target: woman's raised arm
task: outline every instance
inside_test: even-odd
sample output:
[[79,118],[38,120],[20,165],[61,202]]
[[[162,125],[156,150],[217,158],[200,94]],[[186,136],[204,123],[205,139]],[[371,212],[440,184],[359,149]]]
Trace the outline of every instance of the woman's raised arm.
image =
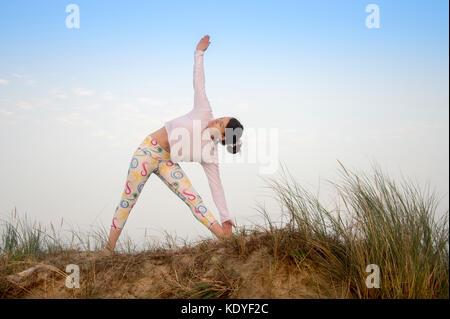
[[194,55],[194,75],[193,79],[194,93],[194,110],[200,110],[205,111],[212,112],[209,102],[206,95],[205,88],[205,79],[203,61],[203,56],[205,51],[208,47],[210,43],[209,40],[209,35],[205,35],[199,42],[196,48]]

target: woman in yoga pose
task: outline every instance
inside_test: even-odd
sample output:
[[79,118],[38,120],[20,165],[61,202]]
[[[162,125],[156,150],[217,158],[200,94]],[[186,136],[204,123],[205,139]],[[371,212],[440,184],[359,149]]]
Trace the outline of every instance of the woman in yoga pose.
[[[209,230],[219,238],[227,238],[231,237],[233,223],[228,211],[219,172],[217,149],[218,142],[227,146],[227,150],[232,153],[236,153],[240,150],[243,127],[239,121],[233,117],[214,118],[210,105],[205,92],[205,84],[203,64],[203,54],[210,44],[208,34],[199,41],[194,54],[194,107],[189,113],[164,123],[164,126],[150,134],[145,138],[133,154],[128,173],[124,190],[113,217],[108,244],[104,251],[113,251],[122,229],[145,184],[151,173],[155,173],[175,194],[185,202],[196,219],[206,226]],[[219,211],[221,226],[216,220],[210,209],[206,207],[201,197],[193,187],[186,174],[177,162],[199,162],[202,166],[206,175],[215,204]]]

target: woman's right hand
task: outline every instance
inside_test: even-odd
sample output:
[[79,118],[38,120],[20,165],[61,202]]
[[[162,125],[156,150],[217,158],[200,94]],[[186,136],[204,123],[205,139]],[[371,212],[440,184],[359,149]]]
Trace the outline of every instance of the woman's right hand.
[[224,222],[223,221],[222,226],[223,232],[225,237],[227,238],[231,237],[232,233],[232,226],[234,226],[231,220],[228,220]]
[[209,41],[210,38],[209,35],[205,35],[199,42],[196,49],[201,51],[205,51],[209,46],[210,42]]

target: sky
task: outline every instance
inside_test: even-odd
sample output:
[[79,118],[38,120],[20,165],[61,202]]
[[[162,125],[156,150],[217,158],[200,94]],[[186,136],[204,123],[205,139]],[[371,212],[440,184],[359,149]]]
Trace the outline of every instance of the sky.
[[[164,122],[189,111],[193,104],[192,72],[194,49],[202,36],[209,34],[211,43],[204,57],[207,94],[216,117],[235,116],[244,126],[244,143],[252,130],[277,131],[277,141],[266,145],[271,158],[286,166],[300,184],[319,194],[325,203],[332,203],[334,195],[326,180],[338,181],[339,161],[348,168],[369,173],[375,162],[393,179],[405,176],[435,188],[441,200],[439,212],[448,211],[449,159],[449,12],[448,1],[381,1],[377,0],[259,1],[12,1],[0,0],[0,194],[0,218],[7,218],[13,209],[45,225],[61,221],[81,229],[109,225],[125,184],[128,167],[134,150],[148,134],[162,127]],[[187,239],[213,236],[191,214],[187,206],[158,179],[152,175],[128,219],[125,229],[128,235],[137,241],[143,237],[160,238],[166,232]],[[279,178],[280,168],[262,174],[262,162],[231,163],[231,155],[226,155],[221,166],[221,176],[230,213],[239,225],[250,225],[261,220],[258,207],[264,206],[276,220],[281,210],[263,178]],[[181,163],[193,185],[212,209],[216,211],[204,172],[198,163]],[[366,6],[376,4],[379,9],[379,28],[368,28]],[[79,28],[67,28],[68,4],[76,4],[79,9]]]

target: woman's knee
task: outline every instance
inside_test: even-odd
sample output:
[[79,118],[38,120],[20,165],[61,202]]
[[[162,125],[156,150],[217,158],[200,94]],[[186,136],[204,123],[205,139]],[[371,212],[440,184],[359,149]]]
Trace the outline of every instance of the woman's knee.
[[139,147],[134,153],[130,163],[127,175],[127,179],[125,185],[121,198],[114,214],[111,227],[115,229],[123,229],[126,221],[138,198],[141,193],[146,182],[151,174],[157,166],[157,160],[156,160]]

